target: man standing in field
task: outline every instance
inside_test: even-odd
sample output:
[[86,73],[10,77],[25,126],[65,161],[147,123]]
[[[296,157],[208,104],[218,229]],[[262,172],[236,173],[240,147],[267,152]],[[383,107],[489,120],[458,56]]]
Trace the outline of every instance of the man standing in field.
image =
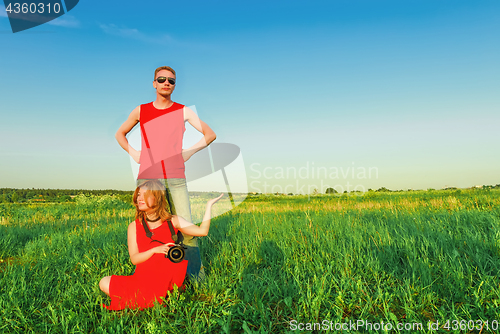
[[[166,65],[155,69],[153,86],[156,90],[156,101],[138,106],[131,112],[128,118],[119,128],[115,137],[120,145],[140,166],[137,185],[149,179],[158,179],[165,185],[167,198],[172,214],[180,216],[192,223],[188,191],[186,183],[184,163],[195,153],[206,147],[217,138],[214,131],[195,114],[190,108],[172,101],[171,96],[176,86],[176,75],[174,70]],[[202,278],[204,274],[201,264],[200,252],[195,238],[184,234],[184,243],[188,248],[186,252],[186,260],[188,260],[187,277],[192,276]],[[203,134],[203,138],[194,145],[188,149],[182,149],[182,142],[186,121]],[[132,130],[137,123],[140,123],[142,151],[138,151],[129,145],[126,135]]]

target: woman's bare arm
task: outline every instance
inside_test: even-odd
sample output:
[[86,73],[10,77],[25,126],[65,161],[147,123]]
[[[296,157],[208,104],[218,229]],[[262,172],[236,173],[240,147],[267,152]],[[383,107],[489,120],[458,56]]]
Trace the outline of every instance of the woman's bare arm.
[[162,253],[167,254],[170,247],[174,245],[173,243],[164,244],[148,250],[144,252],[139,252],[136,239],[136,223],[132,222],[128,228],[128,245],[129,253],[132,264],[136,265],[143,262],[147,261],[152,256],[156,253]]
[[172,221],[173,225],[183,233],[188,235],[195,236],[204,236],[208,235],[211,219],[211,209],[214,204],[224,196],[222,194],[216,198],[212,199],[207,202],[206,209],[203,219],[202,223],[199,225],[197,225],[187,221],[183,218],[179,216],[173,216]]

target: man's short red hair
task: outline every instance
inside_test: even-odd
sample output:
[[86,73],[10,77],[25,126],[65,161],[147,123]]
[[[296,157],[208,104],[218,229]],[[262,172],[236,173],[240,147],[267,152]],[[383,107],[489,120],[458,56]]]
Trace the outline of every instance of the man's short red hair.
[[158,67],[155,71],[154,76],[154,82],[156,79],[157,73],[162,70],[167,70],[171,72],[175,75],[176,75],[175,69],[174,71],[171,67],[167,66],[160,66],[162,67]]

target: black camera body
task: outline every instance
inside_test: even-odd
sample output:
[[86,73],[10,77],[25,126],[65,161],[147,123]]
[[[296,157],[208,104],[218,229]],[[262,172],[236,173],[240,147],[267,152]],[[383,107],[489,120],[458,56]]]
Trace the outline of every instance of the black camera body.
[[[172,233],[172,239],[176,244],[168,249],[170,250],[164,256],[174,263],[178,263],[184,260],[186,251],[184,250],[188,248],[184,246],[183,241],[184,238],[180,230],[176,234],[171,221],[172,220],[167,220],[167,223],[171,233]],[[166,244],[161,241],[152,239],[153,233],[150,231],[143,215],[143,223],[142,223],[146,236],[156,242],[163,244]]]
[[184,260],[186,247],[185,247],[181,244],[177,244],[174,246],[170,247],[168,253],[164,256],[167,258],[172,262],[174,263],[178,263]]

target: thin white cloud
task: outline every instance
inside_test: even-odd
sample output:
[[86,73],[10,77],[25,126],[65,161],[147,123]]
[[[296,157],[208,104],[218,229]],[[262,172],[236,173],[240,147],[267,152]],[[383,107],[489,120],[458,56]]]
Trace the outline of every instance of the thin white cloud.
[[64,15],[59,17],[51,21],[47,22],[47,24],[64,27],[71,28],[76,28],[80,26],[80,22],[74,17],[70,15],[66,14]]
[[127,38],[137,40],[148,43],[153,43],[157,44],[160,43],[164,43],[172,41],[172,39],[170,36],[166,35],[153,36],[147,35],[134,28],[120,27],[113,24],[99,24],[99,26],[103,32],[109,35],[118,36],[123,38]]

